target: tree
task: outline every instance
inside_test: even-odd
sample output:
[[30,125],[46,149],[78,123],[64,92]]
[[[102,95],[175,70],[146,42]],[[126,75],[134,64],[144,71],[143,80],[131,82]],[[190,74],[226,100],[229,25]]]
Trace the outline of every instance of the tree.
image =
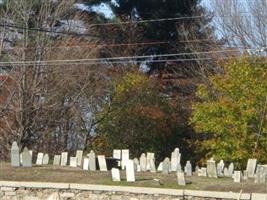
[[229,161],[234,161],[237,165],[245,166],[247,159],[253,157],[257,158],[262,162],[266,162],[267,128],[267,64],[265,58],[258,58],[244,57],[237,60],[233,60],[225,64],[223,73],[209,77],[210,85],[200,85],[197,92],[200,102],[193,105],[193,109],[192,122],[197,132],[201,134],[202,139],[199,143],[200,147],[199,151],[205,151],[207,157],[214,156],[216,160],[223,159]]

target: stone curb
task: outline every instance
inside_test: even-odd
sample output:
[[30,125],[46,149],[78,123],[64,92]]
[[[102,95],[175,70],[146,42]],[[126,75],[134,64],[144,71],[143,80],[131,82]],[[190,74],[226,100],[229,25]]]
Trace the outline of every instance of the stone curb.
[[[28,188],[49,189],[82,190],[110,192],[124,192],[138,194],[153,194],[160,195],[183,196],[187,196],[204,197],[208,198],[229,199],[239,199],[239,193],[227,192],[221,192],[190,190],[163,189],[159,188],[132,187],[126,186],[114,186],[100,185],[82,184],[56,183],[34,182],[26,182],[4,181],[0,181],[0,187],[4,187],[21,188],[21,187]],[[267,194],[251,193],[253,194],[247,193],[242,193],[240,199],[241,200],[267,200]]]

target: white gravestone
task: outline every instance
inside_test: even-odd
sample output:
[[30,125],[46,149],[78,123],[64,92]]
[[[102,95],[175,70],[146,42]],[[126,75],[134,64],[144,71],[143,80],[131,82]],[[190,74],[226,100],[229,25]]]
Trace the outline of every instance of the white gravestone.
[[89,158],[84,158],[83,163],[83,170],[89,170]]
[[111,171],[112,177],[112,181],[117,182],[121,181],[120,177],[120,173],[119,169],[116,168],[112,168]]
[[113,158],[118,159],[118,167],[121,166],[121,150],[117,149],[114,149],[113,152]]
[[25,167],[32,167],[32,158],[31,154],[30,154],[28,149],[26,148],[28,147],[25,147],[22,153],[22,166]]
[[62,152],[61,155],[61,166],[66,166],[68,162],[68,152]]
[[49,163],[49,155],[47,154],[45,154],[43,158],[43,165],[48,165]]
[[207,173],[208,177],[213,178],[218,178],[217,173],[216,163],[215,161],[211,159],[212,160],[208,160],[207,163]]
[[201,167],[202,168],[198,169],[198,176],[203,177],[207,177],[207,168]]
[[241,171],[234,171],[234,175],[233,176],[235,184],[236,183],[240,183],[241,181]]
[[37,156],[36,165],[42,165],[43,164],[43,160],[44,154],[42,153],[38,153]]
[[134,158],[133,160],[134,164],[134,168],[136,172],[139,164],[139,162],[138,158]]
[[18,142],[14,142],[12,143],[11,152],[11,166],[14,167],[19,167],[20,165],[20,156],[19,149],[17,143]]
[[234,163],[230,163],[229,167],[228,168],[228,177],[232,177],[232,176],[234,172]]
[[162,172],[163,166],[162,168],[163,162],[160,162],[157,169],[158,172]]
[[78,166],[77,163],[77,157],[70,157],[70,167],[77,167]]
[[164,159],[162,166],[162,174],[169,174],[170,170],[170,164],[171,166],[170,161],[168,157]]
[[127,162],[129,159],[129,149],[124,149],[123,148],[122,153],[121,167],[124,171]]
[[172,152],[171,157],[171,171],[172,171],[176,172],[177,170],[178,164],[180,163],[181,155],[179,151],[179,148],[174,148],[176,149]]
[[140,158],[140,167],[142,172],[145,172],[146,171],[147,161],[147,160],[146,156],[143,152]]
[[89,154],[88,153],[89,161],[89,170],[92,171],[96,171],[96,156],[94,152],[94,151],[91,150]]
[[104,155],[98,155],[97,158],[98,158],[98,162],[100,171],[107,171],[107,169],[106,160]]
[[150,172],[152,173],[156,173],[155,159],[154,158],[150,158]]
[[219,160],[221,161],[217,164],[217,174],[219,177],[223,177],[223,173],[224,165],[225,165],[223,160]]
[[190,162],[191,161],[187,161],[186,163],[185,170],[186,176],[192,176],[192,166]]
[[61,157],[60,155],[56,155],[54,156],[53,165],[58,166],[60,165],[60,161]]
[[185,186],[186,184],[184,172],[177,172],[177,177],[178,185]]
[[248,159],[246,171],[248,172],[248,178],[253,178],[255,176],[255,172],[257,164],[257,159]]
[[133,160],[128,160],[126,164],[126,176],[127,182],[135,182],[135,176],[134,165]]
[[223,175],[226,177],[230,177],[228,168],[226,166],[223,171]]
[[150,152],[147,152],[147,163],[146,170],[150,170],[151,172],[151,166],[150,166],[152,158],[153,159],[155,159],[155,154]]
[[77,166],[81,167],[82,165],[83,151],[81,150],[77,150],[76,153],[77,162]]

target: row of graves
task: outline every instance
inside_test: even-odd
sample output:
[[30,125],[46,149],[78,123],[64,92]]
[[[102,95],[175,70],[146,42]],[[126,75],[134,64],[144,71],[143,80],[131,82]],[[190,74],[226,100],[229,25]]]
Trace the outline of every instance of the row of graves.
[[[38,153],[35,165],[47,165],[51,163],[55,166],[67,166],[75,168],[82,168],[83,170],[94,171],[98,170],[104,172],[111,170],[112,180],[115,181],[121,181],[120,174],[121,170],[126,170],[126,178],[127,182],[135,182],[136,180],[135,176],[136,172],[140,172],[161,173],[167,175],[170,173],[177,173],[177,181],[178,185],[186,185],[186,177],[189,177],[193,175],[192,165],[190,161],[187,161],[183,169],[181,165],[181,154],[178,147],[171,154],[170,158],[166,157],[156,168],[155,161],[155,154],[150,152],[142,154],[138,160],[138,158],[130,159],[130,153],[128,149],[121,150],[117,149],[113,150],[113,158],[106,158],[105,155],[97,155],[92,151],[86,155],[80,150],[76,151],[76,157],[69,157],[68,152],[62,152],[61,155],[54,155],[53,159],[50,163],[50,157],[48,154]],[[233,162],[227,167],[222,159],[217,165],[214,159],[207,160],[207,166],[199,168],[198,165],[195,169],[195,173],[199,176],[211,178],[228,177],[233,178],[233,181],[238,183],[242,181],[246,181],[250,178],[254,178],[256,183],[267,184],[267,165],[263,165],[257,164],[257,159],[249,159],[247,163],[247,168],[243,171],[235,170]],[[33,167],[32,161],[33,153],[26,148],[20,153],[17,143],[13,142],[11,150],[11,167]]]

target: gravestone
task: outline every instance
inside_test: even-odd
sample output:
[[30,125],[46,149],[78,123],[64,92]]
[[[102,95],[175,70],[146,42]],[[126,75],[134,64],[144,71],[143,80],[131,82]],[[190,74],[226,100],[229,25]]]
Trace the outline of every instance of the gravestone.
[[20,156],[19,149],[17,143],[18,142],[14,142],[12,143],[11,152],[11,166],[14,167],[19,167],[20,165]]
[[49,163],[49,155],[47,154],[45,154],[43,158],[43,165],[48,165]]
[[257,168],[255,176],[255,183],[262,184],[266,184],[267,182],[266,183],[267,179],[266,181],[267,177],[267,165],[257,165]]
[[139,162],[138,158],[134,158],[133,160],[134,164],[134,168],[136,172],[139,164]]
[[70,157],[70,167],[75,167],[75,169],[78,165],[77,164],[77,157]]
[[246,170],[248,173],[248,178],[252,178],[254,177],[257,164],[257,159],[248,159]]
[[126,164],[126,176],[127,182],[135,182],[135,176],[134,165],[133,160],[128,160]]
[[53,165],[57,166],[61,165],[60,164],[61,155],[56,155],[54,156]]
[[36,165],[42,165],[43,164],[43,160],[44,154],[39,152],[37,155]]
[[142,152],[140,159],[140,165],[141,171],[145,172],[146,171],[147,163],[147,159],[145,154],[143,153]]
[[89,170],[89,158],[84,158],[83,163],[83,170]]
[[28,147],[25,147],[22,153],[22,166],[25,167],[32,167],[32,158],[31,154],[30,154],[28,149],[26,148]]
[[155,162],[154,158],[150,158],[150,172],[152,173],[156,173],[156,169]]
[[122,152],[121,167],[123,170],[125,169],[127,161],[129,160],[129,149],[123,149]]
[[203,177],[207,177],[207,168],[203,167],[202,166],[199,170],[198,168],[198,176]]
[[162,168],[163,162],[159,162],[161,163],[159,164],[157,170],[158,172],[162,172],[162,170],[163,166]]
[[117,149],[114,149],[113,152],[113,158],[115,158],[119,160],[118,162],[118,166],[121,166],[121,150]]
[[170,170],[170,161],[168,157],[164,159],[162,166],[162,174],[167,174],[165,175],[169,174]]
[[120,177],[120,173],[119,169],[116,168],[112,168],[111,171],[112,177],[112,181],[117,182],[121,181]]
[[186,176],[192,176],[192,166],[190,162],[191,161],[187,161],[186,163],[185,170],[184,169]]
[[61,155],[61,166],[66,166],[68,162],[68,152],[62,152]]
[[186,185],[184,172],[177,172],[177,179],[178,185],[183,186],[185,186]]
[[241,181],[241,171],[234,171],[233,178],[235,183],[240,183]]
[[182,167],[180,163],[178,163],[177,168],[177,172],[183,172]]
[[98,162],[100,171],[107,171],[107,169],[106,160],[104,155],[98,155],[97,158],[98,158]]
[[91,150],[89,154],[88,153],[89,161],[89,170],[92,171],[96,171],[96,156],[94,152],[94,151]]
[[224,176],[226,177],[230,177],[228,168],[226,166],[223,171]]
[[248,180],[248,173],[245,169],[243,172],[243,180]]
[[228,177],[232,177],[232,176],[234,172],[234,163],[230,163],[229,167],[228,168]]
[[180,163],[181,155],[180,151],[179,153],[179,148],[175,148],[175,149],[171,154],[171,171],[177,171],[178,164]]
[[208,160],[207,163],[207,173],[208,177],[213,178],[218,178],[217,173],[216,162],[212,159],[210,160]]
[[198,173],[199,167],[200,166],[196,165],[195,170],[196,173]]
[[223,177],[223,173],[224,165],[225,165],[223,160],[219,160],[221,161],[217,164],[217,174],[219,177]]
[[77,162],[77,166],[81,167],[82,165],[83,151],[81,150],[77,150],[76,153]]
[[141,168],[140,165],[141,164],[137,165],[137,172],[141,172]]
[[147,170],[151,171],[151,165],[150,167],[151,161],[152,160],[156,159],[155,158],[155,154],[150,152],[147,152],[147,157],[146,155],[147,159],[146,164],[147,164],[146,169]]

